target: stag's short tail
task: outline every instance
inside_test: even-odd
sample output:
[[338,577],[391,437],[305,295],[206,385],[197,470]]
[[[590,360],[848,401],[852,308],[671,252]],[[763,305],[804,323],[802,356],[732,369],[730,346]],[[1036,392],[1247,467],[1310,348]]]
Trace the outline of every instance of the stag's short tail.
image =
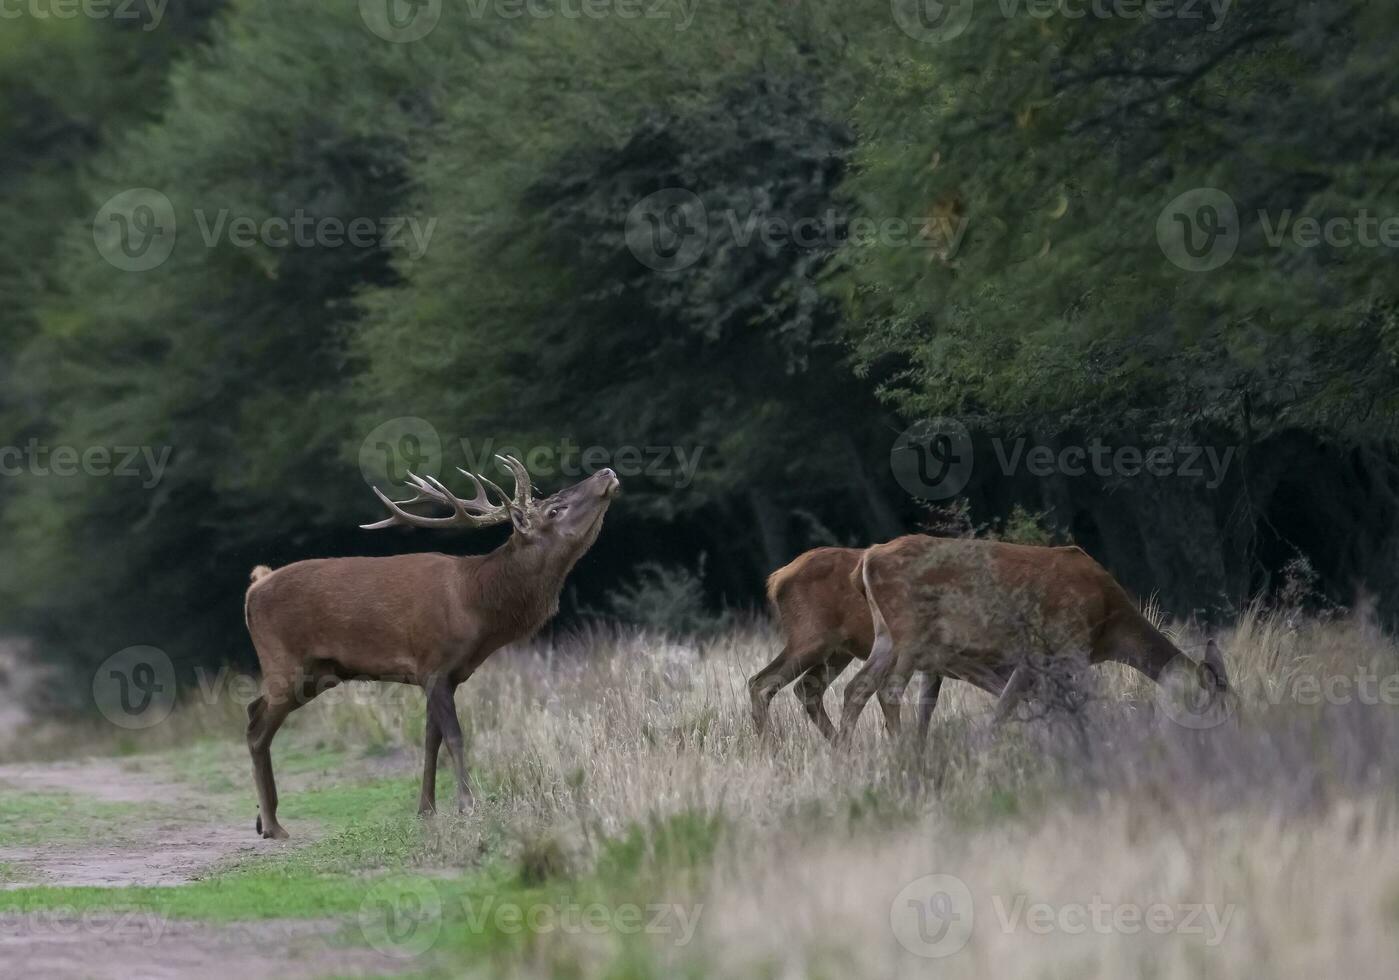
[[251,635],[252,627],[251,605],[252,595],[258,584],[272,574],[273,570],[269,565],[258,565],[251,570],[250,577],[250,583],[245,600],[245,622]]

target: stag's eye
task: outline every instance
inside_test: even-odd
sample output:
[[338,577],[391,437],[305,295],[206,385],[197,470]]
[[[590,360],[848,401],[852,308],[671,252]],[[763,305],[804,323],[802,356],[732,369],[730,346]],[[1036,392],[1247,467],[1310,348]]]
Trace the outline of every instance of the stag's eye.
[[559,516],[566,508],[565,506],[557,506],[549,509],[546,513],[546,518],[553,519]]

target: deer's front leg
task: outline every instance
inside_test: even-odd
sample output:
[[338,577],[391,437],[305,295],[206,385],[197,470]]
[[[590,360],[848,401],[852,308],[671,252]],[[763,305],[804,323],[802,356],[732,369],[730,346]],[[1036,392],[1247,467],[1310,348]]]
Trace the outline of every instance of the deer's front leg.
[[457,787],[458,809],[464,812],[474,807],[474,798],[469,785],[467,768],[465,762],[462,735],[453,700],[456,685],[445,679],[432,682],[428,689],[428,715],[439,731],[441,739],[445,741],[455,769]]
[[1011,716],[1031,685],[1034,678],[1028,664],[1021,662],[1013,670],[996,704],[993,717],[993,724],[1000,725],[1007,721]]
[[425,755],[423,777],[420,798],[419,815],[427,815],[435,812],[435,787],[440,747],[442,742],[442,733],[433,713],[430,709],[427,713],[425,737]]

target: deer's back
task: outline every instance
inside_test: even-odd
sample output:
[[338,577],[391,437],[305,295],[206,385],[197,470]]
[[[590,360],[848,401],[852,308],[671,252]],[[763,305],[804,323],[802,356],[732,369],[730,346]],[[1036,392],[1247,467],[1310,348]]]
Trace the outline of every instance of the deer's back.
[[1057,651],[1091,653],[1110,611],[1126,598],[1106,570],[1078,547],[1050,548],[980,540],[909,536],[869,549],[864,556],[863,576],[895,643],[922,644],[944,661],[942,667],[954,677],[969,670],[1001,669],[998,658],[1026,653],[1028,645],[1050,646]]

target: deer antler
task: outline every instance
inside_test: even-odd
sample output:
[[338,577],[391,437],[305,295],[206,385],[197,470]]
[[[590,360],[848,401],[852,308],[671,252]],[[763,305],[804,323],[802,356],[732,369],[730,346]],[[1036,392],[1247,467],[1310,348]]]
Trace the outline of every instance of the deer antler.
[[[375,486],[371,488],[380,501],[387,507],[391,516],[380,522],[360,526],[368,531],[398,526],[437,528],[460,526],[483,528],[511,521],[511,506],[521,511],[527,523],[535,510],[528,472],[515,457],[497,457],[515,476],[516,491],[513,499],[487,478],[458,468],[462,474],[472,481],[476,491],[473,498],[465,500],[454,495],[436,478],[408,473],[408,482],[417,492],[410,500],[393,501]],[[409,513],[403,508],[417,504],[430,502],[451,508],[452,515],[444,517],[425,517]],[[496,493],[505,503],[497,504],[491,501],[486,488]]]
[[535,509],[530,476],[524,464],[514,457],[496,455],[496,459],[504,466],[510,470],[514,479],[516,491],[514,501],[515,505],[527,514],[532,515]]

